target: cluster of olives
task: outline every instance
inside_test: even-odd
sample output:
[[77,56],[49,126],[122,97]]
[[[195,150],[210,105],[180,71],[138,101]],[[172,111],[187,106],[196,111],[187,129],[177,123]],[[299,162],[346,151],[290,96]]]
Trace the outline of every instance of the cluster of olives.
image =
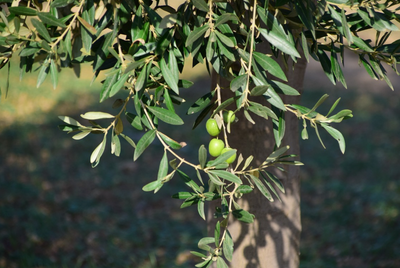
[[[218,136],[221,130],[218,125],[217,121],[215,119],[211,118],[207,120],[206,125],[206,129],[207,131],[211,136],[216,137],[210,140],[208,149],[211,156],[216,157],[217,157],[222,154],[231,150],[232,150],[232,148],[226,147],[224,141],[219,139],[215,136]],[[228,111],[223,113],[223,118],[225,123],[229,123],[227,122],[233,123],[235,119],[235,115],[232,111]],[[229,164],[230,164],[234,162],[236,158],[236,152],[235,154],[230,157],[230,158],[225,161]]]

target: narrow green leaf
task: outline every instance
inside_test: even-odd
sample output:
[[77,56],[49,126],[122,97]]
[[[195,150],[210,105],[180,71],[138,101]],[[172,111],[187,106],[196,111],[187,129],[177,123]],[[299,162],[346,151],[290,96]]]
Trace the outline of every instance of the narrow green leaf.
[[378,76],[372,67],[370,63],[366,60],[365,60],[364,56],[360,54],[359,57],[360,60],[364,67],[367,72],[371,77],[372,78],[376,80],[380,79],[379,78]]
[[204,145],[201,145],[199,149],[198,154],[199,162],[201,167],[204,168],[206,164],[207,160],[207,150]]
[[13,14],[18,15],[32,16],[36,16],[37,15],[37,11],[31,8],[26,7],[22,6],[16,6],[12,7],[8,7],[8,11]]
[[248,106],[248,110],[263,118],[267,119],[270,117],[277,120],[278,119],[275,113],[269,108],[258,103],[252,102],[249,101],[250,106]]
[[81,114],[81,117],[88,120],[108,119],[115,118],[115,116],[108,113],[102,112],[86,112],[85,114]]
[[148,78],[148,64],[145,64],[137,78],[135,86],[135,90],[136,92],[140,92],[146,87]]
[[218,47],[220,51],[220,54],[224,55],[226,58],[233,62],[236,61],[236,58],[232,48],[229,48],[223,44],[220,40],[217,40]]
[[301,36],[302,46],[304,55],[307,61],[308,63],[309,61],[309,51],[308,42],[306,37],[303,31],[301,34]]
[[[169,90],[168,88],[164,88],[163,93],[164,91],[163,95],[164,97],[164,101],[167,107],[170,111],[175,113],[175,110],[174,105],[170,96]],[[161,87],[162,89],[162,86]]]
[[268,177],[278,188],[282,193],[285,193],[285,190],[283,185],[281,181],[273,174],[265,170],[262,171],[268,176]]
[[41,67],[38,75],[37,83],[36,85],[38,89],[40,86],[44,81],[47,76],[48,73],[50,68],[49,69],[49,65],[48,63],[44,63]]
[[78,121],[70,117],[66,116],[58,116],[58,118],[68,124],[76,126],[80,126],[83,127]]
[[156,133],[156,130],[154,129],[150,129],[152,130],[147,131],[138,142],[136,146],[136,149],[134,153],[134,161],[136,161],[145,150],[153,141],[155,137]]
[[349,3],[351,1],[347,0],[327,0],[327,2],[329,2],[337,4],[344,4],[344,5]]
[[338,61],[336,53],[333,51],[331,51],[331,67],[336,78],[342,83],[345,88],[347,88],[347,85],[344,77],[343,72]]
[[268,82],[274,89],[277,93],[292,96],[297,96],[301,94],[297,91],[297,90],[290,86],[281,82],[274,80],[269,80]]
[[221,222],[217,221],[214,231],[215,242],[215,246],[218,247],[219,247],[220,237],[221,230],[220,229],[220,223]]
[[175,78],[174,72],[170,70],[164,58],[163,56],[159,62],[159,65],[163,76],[165,80],[168,85],[175,93],[179,95],[178,81]]
[[313,107],[308,113],[309,114],[315,111],[329,96],[328,94],[324,94],[317,102]]
[[[209,28],[209,24],[206,24],[193,30],[189,35],[186,41],[185,46],[187,47],[191,46],[194,42],[201,38],[203,38],[206,32]],[[203,0],[198,0],[201,1]]]
[[106,135],[105,133],[102,141],[95,149],[92,153],[90,157],[90,163],[91,163],[93,167],[97,166],[104,151],[106,144]]
[[64,43],[65,49],[67,52],[70,58],[72,59],[72,42],[71,31],[68,31],[64,39]]
[[327,117],[332,113],[340,101],[342,99],[340,98],[339,97],[331,107],[329,111],[326,116]]
[[217,268],[229,268],[228,266],[222,257],[218,256],[217,261]]
[[274,87],[269,87],[268,89],[263,95],[267,100],[268,102],[279,109],[283,111],[286,111],[286,108],[282,100],[278,94],[277,94],[273,88]]
[[87,21],[89,20],[88,15],[87,13],[83,13],[83,18],[79,16],[77,17],[80,22],[81,23],[83,27],[80,27],[85,29],[89,35],[95,35],[97,34],[97,30]]
[[237,209],[232,211],[232,215],[237,219],[241,221],[246,223],[250,223],[254,222],[255,215],[254,217],[254,215],[249,213],[249,212],[242,209]]
[[246,169],[251,163],[254,158],[253,155],[250,155],[246,160],[244,166],[243,165],[242,171]]
[[126,73],[119,77],[119,78],[111,87],[110,91],[109,92],[109,97],[112,97],[119,92],[124,85],[126,81],[129,76],[129,73]]
[[172,194],[172,198],[177,199],[186,199],[194,196],[194,194],[189,192],[179,192],[177,193],[173,195]]
[[66,25],[63,23],[58,19],[50,13],[46,12],[38,12],[37,14],[40,19],[42,22],[51,26],[61,27],[62,28],[66,28]]
[[160,132],[161,133],[159,133],[161,137],[164,141],[165,142],[173,149],[177,150],[182,148],[182,145],[176,141],[172,139],[166,135]]
[[324,50],[320,49],[318,49],[317,54],[318,57],[321,65],[324,71],[324,72],[332,83],[332,84],[336,85],[335,77],[334,77],[331,66],[331,62]]
[[342,9],[341,11],[342,23],[344,31],[344,34],[350,45],[354,42],[353,36],[350,30],[347,19],[346,20],[345,9]]
[[268,85],[260,85],[262,86],[257,86],[252,89],[250,94],[253,96],[258,96],[262,95],[267,91],[270,86]]
[[275,60],[268,56],[262,53],[258,52],[254,52],[253,55],[254,58],[257,63],[260,64],[263,69],[268,72],[274,76],[283,80],[283,81],[287,81],[287,78],[285,74],[280,66]]
[[181,209],[184,208],[191,206],[198,203],[200,200],[196,194],[195,196],[193,196],[187,199],[182,203],[180,207]]
[[169,124],[174,125],[180,125],[184,124],[183,120],[175,113],[169,110],[158,107],[148,106],[147,108],[159,119]]
[[227,46],[233,48],[235,45],[231,39],[218,31],[214,31],[217,36],[221,42],[225,44]]
[[281,146],[281,143],[285,133],[285,122],[284,115],[285,115],[283,111],[280,111],[279,113],[278,120],[273,119],[273,132],[277,148]]
[[232,260],[233,255],[234,245],[232,237],[229,232],[230,231],[226,230],[225,239],[224,238],[223,249],[223,253],[226,259],[231,262]]
[[338,141],[341,152],[342,152],[344,155],[346,146],[345,144],[345,140],[341,132],[334,128],[326,124],[324,124],[322,123],[321,125],[332,137]]
[[279,159],[278,158],[289,150],[290,146],[287,145],[274,151],[267,157],[266,161],[269,162],[273,162],[277,160],[275,159]]
[[250,176],[252,180],[256,186],[265,197],[271,202],[275,201],[274,200],[270,192],[269,191],[259,178],[255,176],[250,174]]
[[231,91],[234,92],[238,90],[243,91],[245,90],[247,82],[248,76],[247,74],[243,74],[243,75],[238,76],[231,81],[230,86]]
[[384,80],[387,84],[392,90],[393,92],[394,90],[394,88],[392,84],[387,75],[384,75],[383,78]]
[[173,76],[173,78],[175,82],[175,84],[178,84],[179,80],[179,68],[177,60],[173,50],[169,50],[168,61],[168,65],[170,69]]
[[280,34],[275,31],[271,30],[269,31],[265,29],[259,28],[260,33],[264,36],[265,39],[275,47],[282,51],[283,52],[294,57],[300,58],[301,57],[297,50],[295,46],[287,40],[287,37]]
[[217,27],[229,21],[237,21],[239,20],[237,16],[235,14],[231,13],[225,13],[223,14],[217,18],[216,22],[214,26],[215,27]]
[[[295,1],[294,4],[295,4],[295,8],[297,12],[298,16],[305,26],[312,34],[314,38],[316,37],[315,33],[314,18],[313,11],[309,4],[311,2],[307,1]],[[303,5],[307,2],[307,6]]]
[[56,0],[52,2],[51,5],[52,8],[59,8],[67,6],[71,1],[67,0]]
[[[217,27],[221,32],[223,34],[229,38],[233,43],[235,48],[236,46],[237,48],[237,41],[233,32],[229,24],[224,23],[226,24],[221,24],[217,26],[214,25],[214,27]],[[233,15],[232,13],[224,13],[227,14]]]
[[47,29],[42,22],[34,18],[30,20],[31,21],[33,25],[38,32],[46,41],[50,43],[52,41],[50,36],[47,30]]
[[72,139],[76,140],[80,140],[84,138],[90,134],[92,132],[89,130],[85,130],[81,132],[73,136],[72,135]]
[[221,178],[237,184],[241,185],[242,183],[241,179],[235,175],[230,172],[223,170],[210,170],[209,172]]
[[121,133],[118,135],[122,137],[134,148],[136,148],[136,145],[130,137],[125,135],[122,133]]
[[189,176],[180,170],[178,169],[176,169],[180,177],[185,183],[188,187],[192,188],[194,191],[198,192],[202,192],[200,188],[197,183],[192,180]]
[[158,189],[163,185],[162,182],[163,181],[157,180],[152,182],[151,182],[145,185],[142,189],[143,191],[148,192]]
[[57,66],[54,60],[52,58],[50,61],[50,74],[54,90],[57,86],[58,82],[58,73]]
[[203,220],[206,220],[205,215],[205,211],[204,206],[205,202],[202,200],[200,200],[197,204],[198,213]]
[[336,11],[336,9],[332,6],[328,4],[329,5],[327,5],[332,18],[337,28],[340,32],[340,33],[344,35],[343,25],[342,21],[342,17],[340,13]]
[[201,249],[206,250],[204,251],[209,251],[210,247],[210,246],[207,245],[215,243],[215,237],[205,237],[201,239],[200,240],[198,243],[198,247]]
[[226,184],[220,180],[217,176],[211,173],[207,173],[207,174],[209,177],[212,183],[216,184],[214,185],[218,185],[221,186]]
[[168,172],[168,160],[167,153],[165,150],[164,153],[159,165],[159,168],[157,178],[159,180],[161,180],[167,176]]
[[112,136],[111,145],[111,153],[117,156],[118,157],[120,156],[121,150],[121,146],[120,142],[119,135],[114,135]]
[[369,44],[368,44],[362,39],[356,36],[353,36],[353,40],[354,44],[355,45],[359,48],[365,51],[366,52],[374,52],[374,51]]
[[209,11],[208,3],[204,0],[190,0],[192,1],[194,6],[198,9],[202,11],[207,12]]
[[156,49],[155,51],[157,55],[163,55],[166,50],[171,43],[172,38],[174,31],[174,29],[165,29],[164,28],[163,33],[157,40],[157,44]]
[[[374,23],[373,27],[376,29],[381,28],[382,30],[380,31],[386,31],[384,30],[393,31],[397,31],[399,30],[397,26],[388,19],[387,19],[383,13],[379,12],[376,12],[373,8],[371,9],[374,16]],[[375,26],[378,25],[378,27]]]
[[204,183],[201,175],[199,169],[196,169],[196,173],[197,177],[201,183],[203,186],[204,184]]
[[281,201],[280,197],[277,192],[275,188],[273,186],[267,179],[263,173],[262,172],[260,173],[262,177],[264,182],[268,187],[271,192],[277,197],[277,199]]
[[320,142],[324,149],[326,149],[326,148],[320,136],[318,129],[318,125],[316,125],[312,127],[316,130],[315,131],[317,136]]
[[247,185],[241,185],[237,188],[236,192],[243,194],[247,194],[253,191],[253,188],[251,186]]
[[196,100],[192,106],[188,109],[187,113],[188,115],[196,113],[203,110],[204,109],[210,104],[215,94],[215,91],[214,91],[206,93],[204,96],[203,96]]

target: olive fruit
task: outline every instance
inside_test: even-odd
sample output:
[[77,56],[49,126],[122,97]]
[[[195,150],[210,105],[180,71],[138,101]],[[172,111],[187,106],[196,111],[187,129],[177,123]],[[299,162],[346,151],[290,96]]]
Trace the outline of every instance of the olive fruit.
[[213,136],[217,136],[220,132],[221,130],[218,126],[217,121],[214,119],[211,118],[207,120],[206,125],[206,129],[209,134],[209,135]]
[[229,111],[225,111],[223,114],[223,118],[225,123],[229,123],[227,122],[233,123],[236,117],[235,116],[234,112],[230,110]]
[[209,143],[209,154],[214,157],[218,157],[221,153],[222,150],[224,149],[225,145],[223,141],[219,139],[215,138],[213,138]]
[[[235,154],[231,156],[231,157],[226,160],[226,163],[230,164],[234,162],[236,159],[236,155],[237,157],[236,152]],[[224,148],[221,152],[221,154],[223,154],[227,152],[232,150],[232,148]]]

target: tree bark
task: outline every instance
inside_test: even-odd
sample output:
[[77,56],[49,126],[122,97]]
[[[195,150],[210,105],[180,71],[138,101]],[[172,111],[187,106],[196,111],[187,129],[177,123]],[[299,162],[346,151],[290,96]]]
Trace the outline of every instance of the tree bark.
[[[281,202],[277,200],[271,203],[255,188],[253,192],[238,200],[239,205],[244,209],[255,215],[255,222],[250,224],[231,219],[228,228],[234,240],[235,251],[230,267],[237,268],[297,268],[299,264],[299,247],[301,227],[300,210],[300,193],[299,166],[285,166],[286,172],[275,172],[276,168],[272,168],[268,171],[274,172],[282,181],[286,190],[286,194],[280,194]],[[275,143],[272,131],[272,121],[253,115],[252,117],[256,124],[251,124],[239,112],[238,116],[239,121],[231,126],[231,133],[229,137],[229,144],[232,148],[236,148],[245,158],[250,155],[254,155],[253,166],[260,165],[272,151]],[[282,145],[290,145],[289,153],[299,155],[299,120],[292,113],[285,113],[286,130]],[[306,62],[303,57],[294,65],[291,61],[286,70],[289,85],[301,92],[306,68]],[[213,206],[209,214],[209,234],[213,236],[215,221],[212,216]],[[282,96],[284,103],[295,104],[299,102],[299,97]],[[269,45],[265,41],[257,50],[265,53],[268,51]],[[229,88],[229,81],[222,81],[222,87]],[[213,89],[217,80],[213,76],[212,83]],[[231,94],[230,90],[223,90],[224,94]],[[277,60],[283,66],[281,58]],[[216,203],[211,205],[220,206]],[[259,99],[256,101],[265,101]]]

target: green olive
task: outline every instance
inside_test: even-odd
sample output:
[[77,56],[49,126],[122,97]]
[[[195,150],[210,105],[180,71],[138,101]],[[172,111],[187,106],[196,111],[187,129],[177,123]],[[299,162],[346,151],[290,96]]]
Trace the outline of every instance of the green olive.
[[206,125],[207,132],[212,136],[218,136],[221,130],[218,126],[218,125],[215,119],[211,119],[211,118],[207,120]]
[[236,117],[235,116],[234,112],[230,110],[229,111],[225,111],[223,114],[223,118],[225,123],[229,123],[228,122],[232,123],[234,122]]
[[223,141],[216,138],[212,138],[209,144],[209,154],[214,157],[218,157],[221,153],[225,146],[225,145]]
[[[234,162],[236,159],[237,154],[235,152],[235,154],[231,156],[231,157],[226,160],[226,163],[230,164]],[[232,150],[232,148],[225,148],[221,151],[221,155],[227,152]]]

